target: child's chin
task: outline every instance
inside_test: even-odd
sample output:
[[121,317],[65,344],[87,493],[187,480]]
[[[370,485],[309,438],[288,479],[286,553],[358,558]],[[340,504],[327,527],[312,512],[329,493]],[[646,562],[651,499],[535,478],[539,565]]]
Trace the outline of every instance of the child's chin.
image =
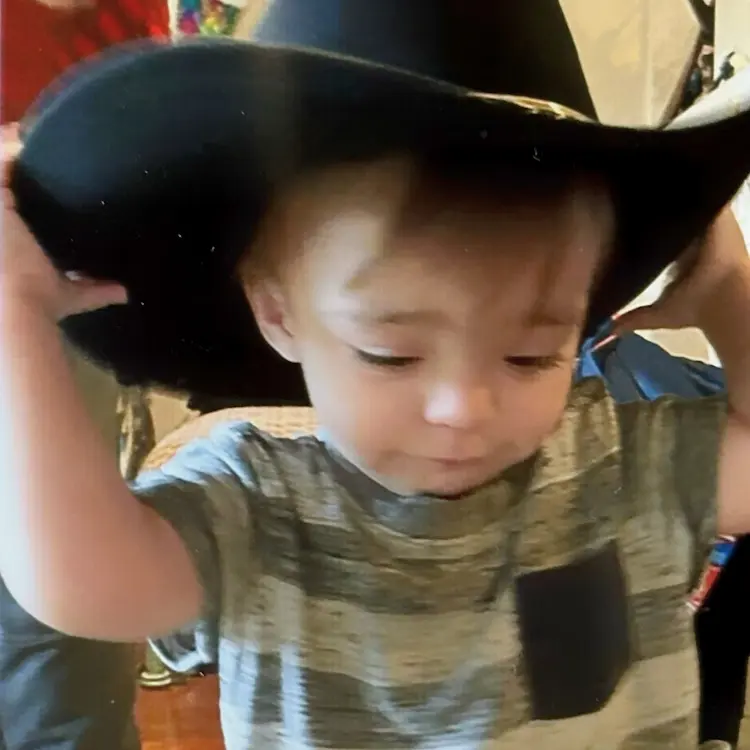
[[470,495],[475,491],[480,489],[492,481],[491,478],[480,482],[464,483],[460,485],[451,485],[447,484],[430,490],[423,493],[447,500],[458,501]]
[[414,494],[429,495],[445,499],[458,500],[467,495],[493,481],[503,471],[487,471],[486,466],[483,471],[480,467],[470,467],[451,467],[447,470],[437,470],[420,482],[420,490]]

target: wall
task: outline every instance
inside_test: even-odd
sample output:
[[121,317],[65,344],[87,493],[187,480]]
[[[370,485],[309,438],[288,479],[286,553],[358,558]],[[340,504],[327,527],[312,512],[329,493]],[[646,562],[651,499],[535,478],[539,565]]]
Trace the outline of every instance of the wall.
[[750,0],[716,0],[716,22],[715,37],[717,66],[731,52],[737,52],[750,59]]
[[699,24],[687,0],[560,0],[576,42],[581,60],[600,120],[606,123],[631,126],[660,124],[672,109],[688,69],[699,34]]

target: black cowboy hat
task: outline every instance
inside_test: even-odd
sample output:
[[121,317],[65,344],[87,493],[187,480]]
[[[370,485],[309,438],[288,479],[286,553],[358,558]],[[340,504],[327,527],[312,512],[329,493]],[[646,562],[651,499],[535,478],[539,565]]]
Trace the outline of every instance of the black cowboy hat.
[[280,360],[262,341],[233,271],[277,188],[301,173],[332,164],[406,151],[431,160],[476,165],[485,175],[511,161],[532,169],[541,162],[601,173],[613,187],[619,220],[613,265],[591,304],[588,333],[642,290],[704,230],[750,172],[750,112],[675,130],[628,129],[599,125],[571,35],[557,0],[274,0],[249,41],[202,40],[172,44],[154,42],[126,48],[79,69],[33,113],[12,182],[21,215],[59,268],[123,282],[131,294],[128,305],[73,317],[63,323],[64,330],[89,356],[111,368],[121,380],[261,404],[305,403],[307,399],[298,368]]

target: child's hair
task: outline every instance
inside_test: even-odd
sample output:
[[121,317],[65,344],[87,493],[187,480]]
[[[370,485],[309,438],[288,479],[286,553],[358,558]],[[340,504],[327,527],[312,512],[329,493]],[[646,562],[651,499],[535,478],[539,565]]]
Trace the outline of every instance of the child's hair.
[[475,206],[484,213],[498,205],[513,210],[529,206],[554,208],[564,200],[580,201],[602,227],[602,268],[608,256],[609,246],[614,236],[614,213],[609,188],[602,178],[594,174],[535,162],[531,165],[506,164],[501,171],[461,159],[449,162],[392,157],[369,163],[348,163],[301,177],[293,184],[279,191],[253,243],[238,265],[239,278],[245,287],[270,279],[278,280],[286,266],[293,264],[303,248],[317,239],[306,234],[310,226],[318,226],[329,217],[347,210],[380,209],[385,217],[382,248],[385,254],[392,245],[389,239],[418,232],[419,228],[454,207],[464,212]]

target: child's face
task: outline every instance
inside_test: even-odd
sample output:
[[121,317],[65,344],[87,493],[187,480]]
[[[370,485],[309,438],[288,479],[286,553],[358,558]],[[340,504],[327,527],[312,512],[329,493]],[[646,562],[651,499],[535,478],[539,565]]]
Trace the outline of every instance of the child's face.
[[249,294],[263,332],[282,355],[300,362],[319,421],[340,452],[369,475],[396,492],[454,496],[480,485],[535,452],[557,425],[566,403],[590,292],[609,234],[607,223],[591,209],[600,202],[583,193],[534,206],[502,207],[486,196],[456,196],[449,204],[432,206],[422,218],[393,232],[393,199],[398,200],[398,181],[386,181],[367,196],[348,195],[334,206],[303,211],[295,228],[292,213],[286,219],[286,239],[298,232],[305,236],[304,249],[281,274],[279,285],[260,284]]

